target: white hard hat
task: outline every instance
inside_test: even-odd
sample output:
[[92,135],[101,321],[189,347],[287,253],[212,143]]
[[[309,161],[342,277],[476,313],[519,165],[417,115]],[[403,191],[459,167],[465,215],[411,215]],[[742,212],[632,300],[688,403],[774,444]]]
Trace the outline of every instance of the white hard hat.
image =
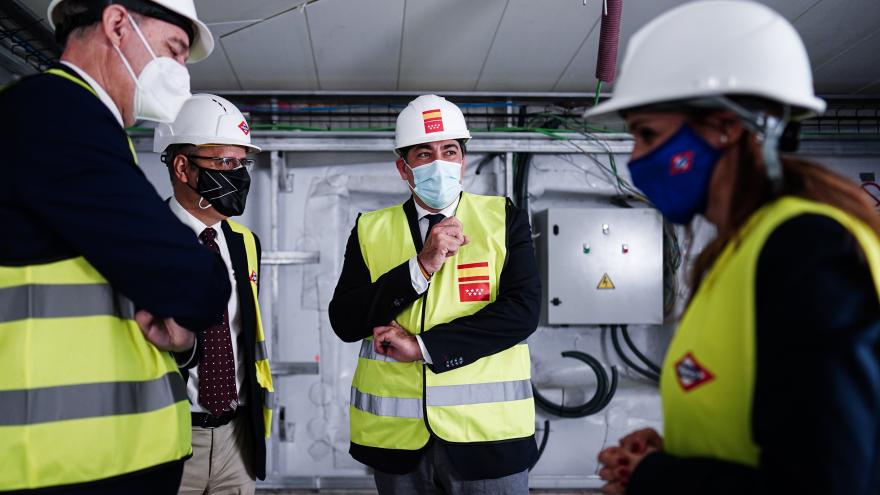
[[234,104],[221,97],[209,94],[196,94],[186,101],[173,123],[159,123],[154,132],[153,151],[159,153],[164,152],[170,144],[209,145],[234,145],[246,147],[250,153],[258,153],[262,150],[251,143],[250,129],[243,115]]
[[734,0],[706,0],[687,3],[673,9],[654,19],[635,33],[629,42],[612,98],[586,112],[585,117],[607,116],[627,109],[680,100],[691,100],[722,95],[742,95],[759,97],[790,105],[793,117],[805,117],[824,111],[826,103],[815,96],[809,59],[802,41],[795,29],[787,20],[771,9],[757,2]]
[[[149,2],[162,7],[191,21],[194,35],[187,63],[195,63],[209,56],[214,48],[214,39],[207,25],[198,19],[193,0],[146,0]],[[47,9],[47,18],[53,30],[62,21],[56,9],[64,0],[52,0]],[[116,3],[111,0],[107,4]],[[117,2],[124,6],[125,2]]]
[[454,139],[460,139],[467,140],[471,137],[461,110],[454,104],[441,97],[434,95],[423,95],[410,102],[404,110],[398,115],[395,131],[395,150],[418,144]]

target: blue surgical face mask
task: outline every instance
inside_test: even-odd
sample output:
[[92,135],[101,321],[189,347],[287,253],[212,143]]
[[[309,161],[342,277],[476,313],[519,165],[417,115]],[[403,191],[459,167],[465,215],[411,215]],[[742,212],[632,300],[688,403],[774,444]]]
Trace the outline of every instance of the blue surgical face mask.
[[412,173],[414,186],[410,186],[414,193],[428,206],[435,209],[442,209],[449,205],[458,197],[462,190],[461,183],[461,163],[440,160],[436,161],[413,168],[403,161]]
[[710,145],[689,126],[685,124],[672,136],[648,154],[638,159],[630,161],[628,165],[634,186],[641,190],[661,213],[673,223],[688,224],[696,214],[705,212],[710,178],[722,153]]

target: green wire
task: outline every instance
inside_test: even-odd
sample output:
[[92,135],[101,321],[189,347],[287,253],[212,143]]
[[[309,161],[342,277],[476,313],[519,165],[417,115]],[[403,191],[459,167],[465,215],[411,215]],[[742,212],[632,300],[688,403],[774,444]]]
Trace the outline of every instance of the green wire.
[[602,86],[602,80],[598,80],[597,83],[594,101],[594,106],[598,105]]

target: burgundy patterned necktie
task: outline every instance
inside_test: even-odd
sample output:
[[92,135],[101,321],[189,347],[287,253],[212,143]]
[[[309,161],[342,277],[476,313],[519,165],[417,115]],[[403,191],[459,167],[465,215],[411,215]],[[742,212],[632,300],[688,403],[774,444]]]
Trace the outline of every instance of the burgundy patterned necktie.
[[[219,417],[225,410],[234,409],[237,405],[237,398],[235,376],[235,365],[230,332],[228,310],[223,313],[222,321],[205,329],[204,334],[204,346],[198,368],[198,402],[214,416]],[[219,256],[220,252],[219,247],[215,240],[217,234],[215,229],[208,227],[199,236],[200,241]]]

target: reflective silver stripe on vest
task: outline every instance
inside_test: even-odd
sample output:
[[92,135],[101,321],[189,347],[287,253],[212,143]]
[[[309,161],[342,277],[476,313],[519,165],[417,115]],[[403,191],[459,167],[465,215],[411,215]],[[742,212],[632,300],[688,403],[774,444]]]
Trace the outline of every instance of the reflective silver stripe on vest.
[[263,407],[267,409],[274,409],[275,405],[275,393],[267,391],[268,390],[263,389]]
[[25,425],[65,420],[143,413],[160,409],[178,402],[187,400],[186,390],[182,377],[175,371],[153,380],[129,382],[110,382],[70,385],[22,390],[0,391],[0,426]]
[[97,316],[106,315],[129,319],[133,318],[134,310],[133,305],[129,300],[115,292],[109,284],[28,284],[0,289],[0,324],[30,318],[55,318]]
[[401,398],[377,396],[360,391],[353,386],[351,389],[351,405],[357,409],[377,416],[407,418],[423,418],[422,400],[419,398]]
[[363,339],[361,347],[359,357],[367,359],[388,362],[399,362],[391,357],[379,354],[375,350],[373,344],[373,340]]
[[255,350],[255,361],[267,360],[269,356],[265,341],[261,341],[256,343]]
[[488,383],[444,386],[433,386],[427,387],[426,396],[426,406],[450,406],[512,401],[532,398],[531,380],[524,380]]

